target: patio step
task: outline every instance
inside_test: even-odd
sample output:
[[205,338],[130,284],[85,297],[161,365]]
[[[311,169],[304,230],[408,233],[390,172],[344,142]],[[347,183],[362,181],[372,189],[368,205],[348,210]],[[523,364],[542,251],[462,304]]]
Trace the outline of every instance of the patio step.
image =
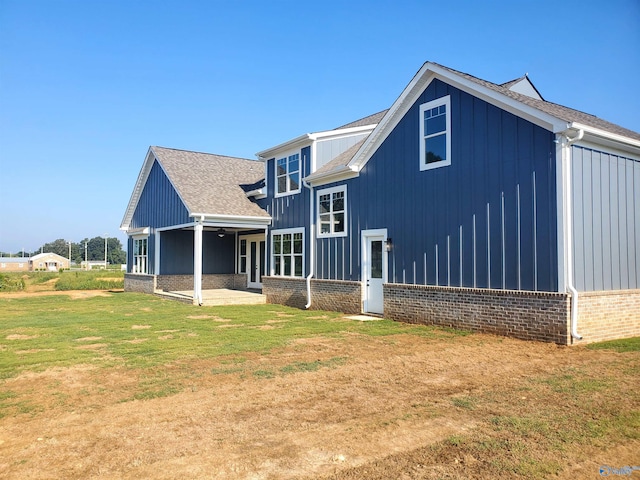
[[[260,293],[253,291],[245,291],[225,289],[217,289],[213,290],[202,290],[202,306],[239,305],[266,304],[266,296]],[[187,303],[191,303],[193,298],[193,291],[175,291],[171,292],[157,291],[156,294],[162,296]]]
[[213,297],[206,295],[203,291],[203,306],[241,305],[267,304],[266,296],[258,293],[228,291],[228,294]]

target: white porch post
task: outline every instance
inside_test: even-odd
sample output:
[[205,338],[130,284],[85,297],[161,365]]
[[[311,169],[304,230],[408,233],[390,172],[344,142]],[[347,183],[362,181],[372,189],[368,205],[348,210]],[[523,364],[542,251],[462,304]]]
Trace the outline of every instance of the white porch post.
[[202,251],[203,229],[203,219],[201,218],[196,221],[194,232],[194,292],[193,303],[195,304],[202,305]]

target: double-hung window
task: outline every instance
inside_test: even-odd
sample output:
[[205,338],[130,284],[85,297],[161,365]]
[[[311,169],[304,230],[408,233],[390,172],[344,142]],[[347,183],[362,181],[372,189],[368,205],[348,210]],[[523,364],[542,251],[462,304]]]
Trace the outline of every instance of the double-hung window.
[[318,213],[317,220],[319,237],[330,236],[346,236],[347,205],[346,198],[346,185],[339,186],[317,191],[317,203]]
[[147,273],[148,264],[147,260],[148,256],[148,237],[134,239],[133,252],[133,266],[132,264],[133,272],[131,273]]
[[284,195],[299,192],[300,190],[300,155],[297,153],[276,159],[276,169],[275,173],[276,179],[276,195]]
[[451,164],[451,118],[450,97],[446,96],[421,105],[420,110],[420,170],[426,170],[446,166]]
[[289,229],[277,230],[272,231],[271,241],[272,253],[272,272],[274,276],[300,277],[304,276],[304,228]]

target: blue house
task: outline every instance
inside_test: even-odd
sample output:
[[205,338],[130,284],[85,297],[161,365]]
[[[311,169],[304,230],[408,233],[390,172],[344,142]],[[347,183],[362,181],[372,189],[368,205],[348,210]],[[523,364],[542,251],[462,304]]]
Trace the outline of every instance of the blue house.
[[527,76],[502,84],[495,84],[428,61],[414,76],[390,109],[332,130],[302,135],[258,153],[258,161],[150,147],[121,226],[129,234],[127,290],[146,291],[192,289],[194,303],[202,303],[202,288],[261,288],[270,302],[356,313],[380,314],[397,320],[440,325],[565,344],[640,335],[640,134],[595,117],[545,100]]

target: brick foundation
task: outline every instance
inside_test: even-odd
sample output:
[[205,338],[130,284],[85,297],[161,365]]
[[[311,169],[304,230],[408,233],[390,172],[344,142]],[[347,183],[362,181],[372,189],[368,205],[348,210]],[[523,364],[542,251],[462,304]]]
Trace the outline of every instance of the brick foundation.
[[[361,312],[361,286],[360,282],[311,279],[312,309],[332,311],[355,314]],[[263,293],[267,298],[268,303],[282,304],[298,308],[304,308],[307,302],[306,279],[278,277],[262,277]]]
[[126,273],[124,279],[124,291],[129,292],[136,292],[140,293],[153,294],[156,288],[156,277],[153,275],[138,274]]
[[442,326],[513,337],[521,339],[568,344],[570,334],[569,317],[570,306],[569,295],[562,293],[532,292],[424,286],[397,284],[384,284],[384,314],[385,318],[406,322]]
[[573,343],[580,344],[640,336],[640,290],[626,290],[620,291],[584,292],[578,294],[578,322],[577,331],[584,338]]
[[[202,274],[202,290],[219,289],[226,289],[245,290],[247,287],[247,278],[246,274]],[[157,275],[157,289],[165,291],[178,291],[193,290],[194,286],[194,282],[193,275]]]

